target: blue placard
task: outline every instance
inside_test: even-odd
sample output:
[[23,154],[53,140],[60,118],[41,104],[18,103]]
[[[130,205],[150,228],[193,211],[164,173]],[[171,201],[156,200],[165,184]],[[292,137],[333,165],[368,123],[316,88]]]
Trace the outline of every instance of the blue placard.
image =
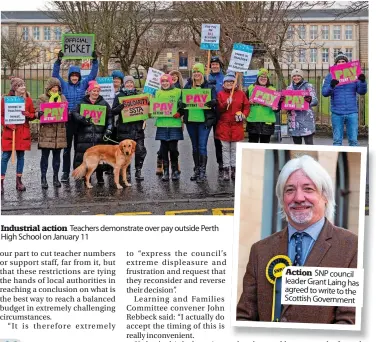
[[148,86],[144,86],[143,92],[146,93],[153,95],[155,95],[155,93],[156,93],[158,89],[153,88]]
[[113,83],[113,78],[111,77],[97,77],[96,80],[98,84],[102,84]]
[[233,50],[238,50],[249,53],[253,53],[253,46],[243,44],[239,43],[235,43],[233,46]]
[[214,43],[201,43],[200,45],[200,49],[205,50],[219,50],[219,42],[218,44]]
[[5,96],[4,98],[4,102],[7,103],[25,103],[25,99],[23,97],[19,96]]

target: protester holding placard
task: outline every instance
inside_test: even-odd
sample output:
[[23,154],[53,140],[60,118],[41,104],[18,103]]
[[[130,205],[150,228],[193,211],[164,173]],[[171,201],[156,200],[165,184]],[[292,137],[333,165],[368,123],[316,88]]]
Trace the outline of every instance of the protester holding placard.
[[[131,76],[124,76],[124,87],[121,88],[119,94],[115,98],[112,109],[114,118],[118,121],[116,141],[119,142],[125,139],[133,139],[137,144],[135,154],[135,179],[138,181],[143,181],[142,170],[143,165],[147,152],[144,142],[145,135],[144,132],[144,120],[133,121],[129,122],[125,121],[125,117],[123,117],[122,112],[124,109],[124,103],[120,99],[124,97],[133,96],[139,94],[135,86],[135,79]],[[131,178],[131,164],[127,169],[127,176],[129,182]]]
[[[216,90],[217,94],[223,90],[223,84],[224,74],[223,69],[224,67],[222,62],[218,56],[212,56],[210,60],[210,73],[208,78],[209,84],[214,85]],[[216,157],[218,166],[218,175],[221,179],[223,176],[223,171],[224,173],[223,166],[222,145],[220,140],[216,138],[216,123],[213,126],[213,134],[216,153]],[[219,114],[217,108],[217,116]]]
[[[52,154],[53,180],[53,187],[62,187],[58,177],[60,166],[60,161],[61,149],[67,147],[66,132],[65,122],[58,122],[56,123],[44,124],[40,123],[39,128],[38,143],[38,147],[41,151],[40,170],[41,168],[41,185],[43,189],[48,189],[48,184],[46,176],[47,174],[50,151]],[[39,119],[45,114],[41,108],[41,104],[46,103],[67,103],[66,97],[61,92],[61,82],[56,78],[51,78],[46,82],[45,93],[39,97],[36,104],[39,109],[37,114]]]
[[[82,100],[85,95],[85,92],[88,87],[89,82],[96,78],[98,71],[98,62],[96,52],[93,50],[92,57],[92,68],[90,74],[82,80],[80,67],[73,65],[71,65],[68,70],[68,81],[66,81],[59,75],[61,63],[64,56],[64,54],[61,50],[58,55],[58,58],[54,64],[52,75],[52,77],[59,79],[62,88],[62,92],[67,99],[69,112],[73,111]],[[67,131],[67,148],[64,149],[63,158],[63,173],[61,181],[64,182],[68,182],[71,164],[71,151],[73,139],[75,139],[75,146],[76,144],[76,138],[75,138],[77,127],[76,121],[69,119],[66,125]]]
[[[192,71],[193,75],[191,79],[190,78],[184,88],[185,89],[210,89],[210,100],[205,103],[205,107],[210,109],[192,108],[188,108],[184,109],[184,118],[191,141],[192,145],[192,151],[194,163],[194,173],[190,179],[199,183],[203,182],[206,178],[207,152],[207,143],[211,128],[216,121],[216,114],[215,109],[216,103],[216,94],[215,87],[209,84],[207,80],[204,77],[205,70],[203,63],[196,63],[193,67]],[[183,100],[183,107],[186,107],[186,105]]]
[[[315,131],[315,115],[311,107],[318,105],[318,102],[315,90],[311,84],[303,78],[303,74],[302,70],[298,69],[294,69],[291,74],[292,82],[286,90],[302,90],[306,91],[310,94],[304,97],[304,101],[309,103],[309,110],[295,110],[288,111],[288,122],[289,132],[292,137],[295,144],[302,144],[303,137],[306,145],[313,145],[313,138]],[[285,97],[281,96],[280,102],[285,101]]]
[[270,76],[267,69],[261,68],[258,72],[255,84],[249,86],[247,92],[247,96],[251,105],[250,114],[247,118],[248,141],[254,143],[269,143],[271,137],[274,133],[276,118],[276,112],[278,112],[278,100],[276,104],[271,104],[267,103],[268,100],[272,101],[274,99],[270,96],[266,96],[266,104],[256,103],[252,98],[256,86],[275,91],[276,89],[270,84]]
[[[160,77],[161,89],[156,92],[155,101],[160,101],[161,103],[170,104],[172,109],[171,113],[167,113],[165,117],[157,117],[156,122],[157,130],[155,139],[161,141],[161,152],[163,164],[163,172],[162,181],[169,181],[169,165],[171,160],[171,179],[175,181],[180,179],[180,175],[178,169],[178,159],[179,155],[178,146],[178,141],[184,139],[183,135],[181,115],[178,111],[174,113],[174,107],[178,109],[178,103],[180,106],[181,94],[181,89],[174,87],[174,83],[170,74],[165,74]],[[151,112],[154,112],[155,108],[151,108]]]
[[29,122],[35,119],[35,109],[30,95],[26,90],[26,86],[24,80],[15,77],[11,79],[11,90],[8,96],[13,96],[20,97],[23,101],[24,108],[21,112],[25,118],[23,123],[18,124],[6,123],[6,113],[4,95],[1,100],[1,115],[2,133],[1,148],[2,152],[1,167],[1,194],[4,194],[4,181],[7,169],[7,166],[12,154],[12,146],[14,142],[17,157],[16,176],[16,190],[25,192],[26,188],[22,182],[22,177],[24,166],[24,157],[25,151],[29,151],[31,148],[31,138]]
[[[73,169],[77,168],[82,163],[84,154],[88,148],[100,144],[105,144],[104,137],[110,137],[112,133],[113,119],[111,108],[99,93],[100,93],[100,85],[95,81],[90,81],[87,91],[87,95],[83,98],[81,102],[72,113],[73,119],[78,123],[77,138],[77,146],[75,152]],[[104,184],[103,173],[103,165],[99,165],[96,170],[96,175],[98,184]]]
[[[322,95],[325,97],[331,97],[331,118],[333,130],[333,145],[341,146],[342,144],[344,132],[344,125],[346,125],[346,130],[350,147],[351,146],[358,146],[358,111],[357,94],[364,95],[367,93],[367,86],[366,79],[364,74],[359,74],[355,82],[339,85],[339,80],[333,78],[330,72],[326,77],[324,83],[322,90]],[[335,65],[339,65],[348,63],[348,57],[341,52],[335,57]]]
[[223,159],[223,181],[230,181],[230,172],[232,180],[235,180],[236,166],[236,142],[242,141],[244,137],[243,121],[248,117],[250,110],[250,105],[245,93],[236,86],[233,94],[231,98],[231,93],[235,80],[235,76],[233,73],[229,73],[224,77],[223,86],[223,90],[218,93],[217,98],[217,106],[219,113],[219,117],[215,134],[217,139],[221,140]]

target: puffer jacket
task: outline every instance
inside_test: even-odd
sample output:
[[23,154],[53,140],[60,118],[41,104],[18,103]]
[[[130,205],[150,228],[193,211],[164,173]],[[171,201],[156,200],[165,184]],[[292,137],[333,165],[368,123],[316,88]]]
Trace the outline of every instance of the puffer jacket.
[[[216,122],[216,109],[215,107],[213,108],[204,110],[205,121],[205,125],[207,128],[211,128]],[[214,85],[209,84],[209,82],[205,79],[203,84],[201,86],[202,89],[209,88],[211,89],[211,98],[212,100],[216,100],[217,94]],[[184,122],[185,124],[189,124],[188,118],[189,114],[189,110],[185,109],[183,109],[181,114],[184,115]],[[184,89],[192,89],[192,79],[190,78],[185,86]]]
[[218,93],[223,90],[223,84],[224,74],[221,69],[221,71],[218,73],[214,73],[210,72],[208,80],[210,85],[211,84],[214,85],[217,93]]
[[[58,149],[67,148],[66,130],[65,123],[54,123],[52,124],[39,124],[38,144],[38,148]],[[61,85],[59,80],[55,78],[52,78],[47,81],[45,89],[45,94],[43,94],[37,99],[36,104],[39,111],[40,109],[40,103],[50,103],[50,98],[49,91],[55,86],[59,86],[59,93],[61,97],[61,102],[67,102],[65,96],[61,94]]]
[[339,86],[337,85],[334,89],[330,85],[332,78],[331,74],[329,73],[324,80],[324,84],[322,90],[322,95],[325,97],[331,97],[331,112],[332,112],[338,115],[343,115],[355,113],[358,113],[357,94],[361,95],[365,95],[367,92],[367,83],[359,81]]
[[[33,105],[33,101],[28,93],[26,93],[25,102],[25,111],[30,113],[34,117],[30,118],[27,118],[23,124],[16,124],[15,135],[15,149],[18,151],[29,151],[31,148],[31,138],[30,127],[29,122],[35,119],[35,109]],[[1,148],[2,151],[12,151],[13,130],[8,127],[5,123],[5,118],[4,97],[2,97],[1,102],[1,122],[3,129],[2,133]],[[13,96],[14,92],[10,92],[7,96]]]
[[82,104],[86,104],[93,105],[89,99],[89,95],[86,95],[81,102],[72,113],[73,119],[78,122],[77,141],[77,146],[75,150],[74,168],[78,167],[83,161],[83,156],[86,150],[90,147],[100,144],[105,144],[103,138],[106,130],[112,130],[113,124],[113,118],[111,108],[108,103],[104,100],[102,96],[99,96],[94,105],[106,106],[106,122],[105,126],[94,125],[93,123],[89,123],[80,113],[81,107]]
[[232,103],[227,110],[227,100],[231,94],[231,90],[225,89],[218,93],[217,100],[218,104],[217,105],[219,113],[219,119],[216,126],[215,134],[215,138],[222,141],[233,142],[242,141],[244,138],[244,133],[243,122],[238,122],[235,118],[235,114],[239,111],[243,113],[245,117],[248,117],[250,110],[250,105],[248,100],[244,92],[238,89],[235,90],[232,99]]
[[287,88],[287,90],[307,90],[312,98],[308,111],[300,110],[294,110],[288,111],[288,126],[289,132],[291,136],[306,136],[315,133],[315,115],[311,107],[318,105],[318,100],[314,89],[312,85],[305,80],[304,80],[299,84],[295,86],[292,82]]
[[144,122],[143,120],[131,122],[124,122],[121,114],[122,108],[120,103],[119,98],[129,96],[138,95],[137,89],[129,90],[125,88],[121,88],[120,92],[115,98],[113,104],[112,110],[112,114],[116,120],[118,117],[117,126],[117,134],[116,139],[118,143],[123,140],[128,139],[136,140],[145,138],[144,130],[143,128]]
[[[88,86],[89,81],[94,80],[97,75],[99,66],[97,60],[92,60],[92,68],[90,74],[82,80],[81,74],[81,70],[78,66],[70,65],[68,72],[68,81],[66,81],[59,75],[60,69],[61,61],[57,60],[54,64],[52,76],[58,79],[61,83],[62,91],[68,102],[68,110],[70,111],[75,109],[76,107],[82,100],[85,95],[85,92]],[[75,84],[72,83],[70,79],[71,74],[75,72],[80,74],[79,81]]]

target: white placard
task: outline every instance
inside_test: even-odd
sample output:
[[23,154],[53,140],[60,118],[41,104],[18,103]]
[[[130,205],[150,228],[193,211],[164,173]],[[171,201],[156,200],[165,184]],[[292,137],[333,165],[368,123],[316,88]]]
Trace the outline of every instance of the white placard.
[[144,93],[148,93],[154,95],[159,88],[160,90],[160,78],[164,73],[164,72],[157,69],[151,68],[149,68],[148,71],[147,78],[144,87]]
[[244,72],[248,70],[252,57],[253,50],[253,46],[237,43],[235,44],[234,44],[232,53],[228,68],[229,71],[242,72]]
[[115,92],[113,82],[113,78],[111,77],[97,77],[96,80],[99,85],[100,85],[101,89],[100,94],[104,99],[106,101],[112,106],[115,96]]
[[220,30],[220,24],[202,24],[201,39],[200,49],[207,50],[219,50]]
[[8,124],[21,124],[25,123],[25,117],[22,113],[22,111],[25,111],[25,101],[23,97],[17,96],[8,96],[4,97],[4,108],[5,116],[4,118],[6,126]]

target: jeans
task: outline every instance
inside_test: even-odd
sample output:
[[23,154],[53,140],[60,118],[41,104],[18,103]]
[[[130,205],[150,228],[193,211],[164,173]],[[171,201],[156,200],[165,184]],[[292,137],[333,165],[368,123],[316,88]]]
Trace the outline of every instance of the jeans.
[[222,141],[222,148],[223,164],[224,168],[232,167],[236,167],[236,142],[234,142]]
[[357,138],[358,134],[358,113],[354,113],[342,115],[334,114],[336,113],[331,113],[331,118],[333,130],[333,145],[340,146],[342,145],[343,138],[344,132],[344,125],[346,125],[346,130],[348,138],[349,144],[351,146],[357,146],[358,144]]
[[207,156],[207,143],[211,128],[207,128],[204,123],[187,123],[186,125],[188,133],[190,137],[192,145],[193,153],[194,154],[198,153],[199,155],[203,155]]
[[306,145],[313,145],[313,138],[314,134],[310,134],[312,135],[302,136],[292,136],[294,144],[302,144],[303,138]]
[[54,149],[42,148],[41,150],[42,154],[41,153],[40,167],[42,176],[47,174],[49,155],[51,150],[52,152],[53,157],[52,162],[53,170],[54,174],[58,174],[60,166],[60,159],[61,149]]
[[[2,152],[1,165],[1,176],[5,176],[7,170],[7,166],[12,154],[12,151],[4,151]],[[16,151],[17,158],[17,162],[16,171],[17,175],[22,175],[24,166],[24,159],[25,151]]]

